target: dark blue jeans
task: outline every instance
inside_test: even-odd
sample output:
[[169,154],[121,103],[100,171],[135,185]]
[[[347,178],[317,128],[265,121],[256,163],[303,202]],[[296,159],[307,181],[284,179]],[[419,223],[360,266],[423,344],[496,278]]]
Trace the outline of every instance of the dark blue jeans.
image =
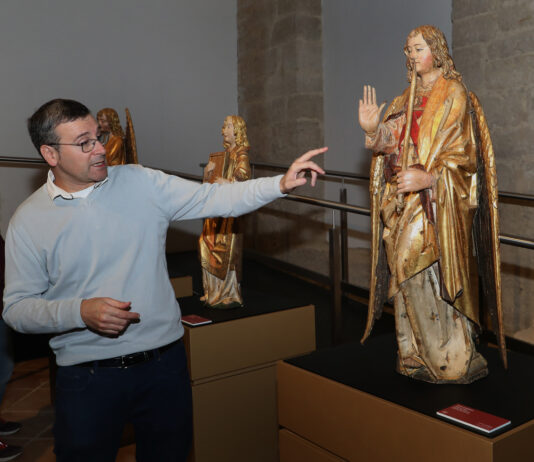
[[12,374],[14,364],[12,355],[10,338],[11,332],[9,328],[0,317],[0,404],[1,404],[7,384]]
[[135,432],[137,462],[181,462],[186,460],[191,445],[192,433],[192,408],[191,389],[183,343],[179,342],[171,348],[149,361],[125,369],[105,367],[89,367],[71,366],[58,368],[56,383],[56,418],[54,431],[57,462],[111,462],[115,460],[125,423],[132,422]]

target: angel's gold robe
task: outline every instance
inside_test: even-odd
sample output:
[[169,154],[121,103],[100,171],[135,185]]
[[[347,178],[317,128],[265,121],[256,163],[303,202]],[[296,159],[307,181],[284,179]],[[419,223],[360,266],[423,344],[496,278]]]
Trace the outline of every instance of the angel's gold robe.
[[[376,306],[380,246],[384,245],[389,271],[388,299],[393,299],[395,304],[397,338],[399,347],[398,368],[399,372],[433,382],[469,381],[487,373],[486,363],[473,347],[473,326],[479,323],[477,274],[473,253],[471,230],[477,203],[477,165],[476,144],[467,91],[460,82],[439,77],[429,94],[422,114],[416,122],[419,126],[416,149],[411,139],[408,166],[416,164],[435,177],[435,185],[424,193],[428,199],[427,207],[423,206],[421,193],[415,192],[404,195],[404,207],[400,212],[396,207],[396,190],[395,177],[384,178],[385,168],[390,161],[389,156],[398,156],[400,132],[406,121],[405,111],[409,90],[394,99],[374,136],[366,136],[366,146],[375,151],[371,174],[371,189],[373,246],[370,300],[370,313]],[[371,329],[369,324],[364,339]]]
[[125,152],[124,141],[122,137],[118,135],[111,134],[108,140],[105,145],[106,153],[106,162],[108,166],[121,165],[126,164],[126,157]]
[[[241,236],[238,232],[236,218],[231,217],[227,218],[210,218],[204,220],[203,230],[199,240],[200,257],[203,277],[204,301],[209,306],[221,308],[243,304],[239,283],[240,279],[242,255],[242,241]],[[222,178],[231,182],[244,181],[250,178],[251,173],[248,155],[248,147],[238,147],[230,151],[225,151],[222,169]]]

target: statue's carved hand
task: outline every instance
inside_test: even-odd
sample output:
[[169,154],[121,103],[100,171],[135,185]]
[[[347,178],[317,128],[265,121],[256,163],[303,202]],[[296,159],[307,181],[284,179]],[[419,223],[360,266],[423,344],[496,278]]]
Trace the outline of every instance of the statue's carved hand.
[[400,193],[414,192],[429,188],[435,184],[435,178],[431,173],[415,168],[408,168],[407,170],[401,171],[397,174],[397,192]]
[[359,106],[358,117],[360,125],[365,132],[369,134],[374,134],[376,131],[380,121],[381,113],[385,106],[385,101],[379,108],[376,102],[376,93],[375,88],[369,85],[365,85],[363,88],[363,99],[359,99]]

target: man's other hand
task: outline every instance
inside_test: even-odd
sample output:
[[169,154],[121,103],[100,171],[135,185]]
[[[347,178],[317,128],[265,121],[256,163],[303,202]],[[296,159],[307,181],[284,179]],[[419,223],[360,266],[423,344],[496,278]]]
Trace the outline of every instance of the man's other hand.
[[287,194],[299,186],[305,185],[307,181],[305,175],[308,170],[311,174],[311,185],[315,186],[318,173],[319,174],[325,174],[324,170],[311,160],[310,159],[319,154],[326,152],[328,150],[327,146],[322,148],[308,151],[294,161],[280,182],[280,189],[283,194]]
[[139,321],[140,317],[139,313],[129,311],[131,308],[131,302],[124,302],[106,297],[101,297],[83,300],[81,304],[81,315],[82,319],[88,327],[100,333],[108,335],[117,335],[124,331],[129,324]]

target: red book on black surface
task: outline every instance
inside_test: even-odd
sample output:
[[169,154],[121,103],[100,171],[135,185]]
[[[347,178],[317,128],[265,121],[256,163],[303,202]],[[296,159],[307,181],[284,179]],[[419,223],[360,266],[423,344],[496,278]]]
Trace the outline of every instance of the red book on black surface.
[[447,408],[437,411],[437,415],[482,431],[488,433],[493,432],[511,423],[511,421],[461,404],[456,404]]
[[183,323],[189,326],[198,326],[207,324],[212,323],[212,320],[204,317],[192,314],[191,315],[187,315],[182,317],[182,323]]

